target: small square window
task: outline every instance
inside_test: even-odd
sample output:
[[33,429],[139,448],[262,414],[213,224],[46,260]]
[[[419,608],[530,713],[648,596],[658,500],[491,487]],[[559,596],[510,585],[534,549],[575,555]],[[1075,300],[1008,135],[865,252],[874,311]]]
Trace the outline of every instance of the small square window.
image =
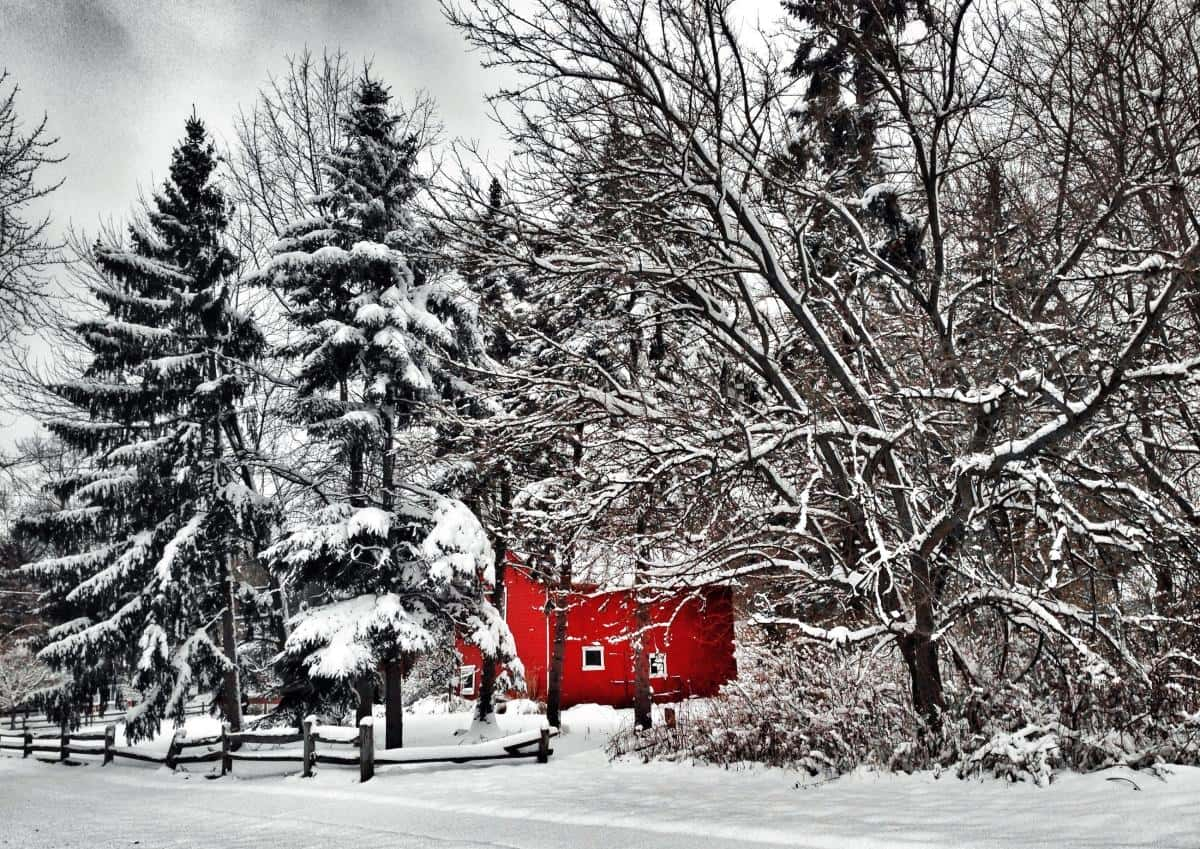
[[649,674],[651,678],[667,678],[667,663],[665,653],[651,653],[649,656]]
[[475,694],[475,684],[476,666],[472,665],[465,665],[460,667],[459,674],[459,689],[460,695],[469,696]]
[[595,646],[585,646],[582,650],[582,670],[604,670],[604,655],[603,646]]

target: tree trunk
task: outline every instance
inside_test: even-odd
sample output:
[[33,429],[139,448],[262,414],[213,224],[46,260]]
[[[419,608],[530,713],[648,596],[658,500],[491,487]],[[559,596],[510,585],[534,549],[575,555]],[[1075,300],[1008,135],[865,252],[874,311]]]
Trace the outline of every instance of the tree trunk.
[[559,580],[554,605],[554,627],[551,659],[548,671],[547,694],[547,721],[550,726],[561,728],[561,689],[564,664],[567,632],[567,594],[571,588],[572,571],[569,557],[563,557],[560,561]]
[[[356,440],[350,444],[348,461],[349,477],[348,483],[350,504],[358,509],[367,505],[364,492],[364,450],[362,444]],[[339,387],[339,398],[343,404],[348,403],[349,391],[345,381],[341,381]]]
[[644,540],[647,529],[649,504],[646,504],[640,514],[637,523],[638,545],[641,555],[633,587],[635,610],[635,633],[632,640],[634,675],[634,726],[646,730],[652,728],[652,696],[649,672],[649,661],[647,647],[650,622],[649,610],[640,588],[643,576],[641,567],[645,560]]
[[[232,560],[234,555],[223,551],[218,557],[224,598],[224,608],[221,619],[221,640],[223,653],[229,664],[222,677],[223,714],[233,732],[241,731],[242,711],[237,647],[235,570]],[[216,493],[224,485],[221,476],[223,447],[221,418],[219,414],[207,424],[211,430],[212,446],[212,492]],[[210,352],[207,358],[208,379],[216,380],[219,374],[216,355]]]
[[[497,530],[495,537],[494,585],[491,594],[491,603],[505,620],[505,578],[507,566],[507,548],[508,544],[507,523],[512,500],[511,479],[508,469],[501,470]],[[482,659],[481,681],[477,701],[476,715],[478,720],[485,722],[494,711],[494,694],[498,671],[498,658],[484,655]]]
[[222,556],[222,565],[225,600],[225,607],[222,617],[222,651],[232,667],[224,672],[222,688],[223,702],[222,711],[231,731],[240,731],[242,726],[241,698],[236,636],[235,583],[233,571],[228,556]]
[[359,699],[356,711],[356,725],[364,718],[373,715],[373,709],[375,686],[374,674],[363,675],[356,683],[355,688]]
[[[385,707],[385,748],[401,748],[403,744],[403,691],[402,687],[405,664],[401,659],[394,658],[383,662],[384,703]],[[395,461],[393,450],[395,423],[393,399],[389,390],[380,407],[383,434],[380,446],[381,492],[381,503],[384,510],[390,513],[394,509],[395,501],[394,487]]]
[[635,619],[637,632],[632,642],[634,654],[634,723],[636,727],[646,730],[652,728],[652,706],[653,702],[650,678],[647,638],[650,621],[648,607],[639,596],[636,601],[636,614]]
[[912,696],[914,708],[927,722],[934,726],[940,724],[941,713],[945,707],[944,691],[939,667],[937,645],[930,637],[929,633],[917,633],[900,639],[900,649],[910,673]]
[[[285,592],[276,575],[268,570],[267,575],[275,617],[274,630],[279,649],[282,650],[286,642],[288,621],[290,617]],[[223,429],[229,442],[236,454],[243,457],[247,452],[246,441],[238,420],[234,414],[225,420]],[[257,491],[250,469],[245,463],[238,463],[243,483],[250,491]],[[270,543],[269,538],[262,540],[256,539],[252,541],[250,553],[252,559],[256,558],[263,545]]]
[[912,604],[915,615],[915,631],[900,640],[900,648],[910,673],[914,709],[933,727],[940,726],[941,714],[946,705],[938,658],[938,647],[931,637],[936,632],[934,603],[936,582],[928,558],[917,554],[910,558],[913,581],[913,597]]
[[403,693],[402,688],[404,669],[404,663],[399,660],[385,661],[384,668],[385,702],[386,714],[385,739],[385,748],[403,748]]

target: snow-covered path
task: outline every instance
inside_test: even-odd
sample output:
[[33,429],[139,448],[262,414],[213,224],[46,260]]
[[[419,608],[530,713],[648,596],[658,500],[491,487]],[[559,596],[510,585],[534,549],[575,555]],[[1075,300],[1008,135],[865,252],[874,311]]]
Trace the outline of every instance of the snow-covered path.
[[[392,784],[385,793],[356,792],[357,788],[298,790],[293,782],[208,782],[198,776],[186,781],[138,770],[124,772],[54,767],[7,769],[0,765],[0,847],[16,849],[114,849],[133,846],[180,849],[330,849],[334,847],[367,846],[373,849],[474,849],[564,847],[615,847],[658,846],[685,849],[696,846],[695,834],[651,834],[636,828],[621,828],[617,814],[607,825],[582,825],[565,822],[496,818],[425,805],[405,798],[403,788]],[[729,840],[715,845],[734,847],[762,846]]]
[[[189,774],[121,761],[105,768],[95,762],[75,767],[0,756],[0,849],[112,849],[135,846],[152,849],[372,847],[534,849],[761,849],[775,845],[818,849],[984,849],[1007,847],[1059,849],[1200,849],[1200,769],[1180,767],[1166,780],[1122,770],[1089,775],[1063,775],[1048,789],[986,781],[864,773],[817,786],[798,786],[797,774],[767,769],[734,771],[680,764],[609,762],[602,748],[615,728],[628,723],[627,712],[582,705],[568,711],[550,763],[433,764],[381,767],[372,781],[359,785],[356,769],[320,766],[311,780],[287,773],[294,765],[235,763],[235,776],[206,781],[207,764]],[[472,719],[465,713],[405,717],[410,745],[443,745],[461,740]],[[543,717],[515,713],[499,718],[502,732],[540,726]],[[189,732],[211,733],[212,719],[189,721]],[[168,734],[148,745],[165,748]]]
[[132,846],[185,849],[366,846],[381,847],[517,847],[521,849],[647,847],[667,849],[754,849],[782,845],[828,849],[889,847],[1065,847],[1152,847],[1194,849],[1200,845],[1200,769],[1179,768],[1166,784],[1144,774],[1132,776],[1143,789],[1099,775],[1064,777],[1049,789],[917,776],[854,777],[817,788],[800,789],[779,772],[741,773],[673,765],[608,764],[594,751],[570,755],[548,766],[529,764],[480,767],[388,768],[367,785],[357,785],[350,770],[328,770],[310,781],[277,775],[214,780],[133,766],[64,767],[0,757],[0,847],[16,849],[113,849]]

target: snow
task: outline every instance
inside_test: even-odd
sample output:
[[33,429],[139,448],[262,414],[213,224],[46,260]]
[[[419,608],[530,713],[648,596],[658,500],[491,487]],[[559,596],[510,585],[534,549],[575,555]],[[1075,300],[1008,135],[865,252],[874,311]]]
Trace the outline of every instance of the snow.
[[460,500],[449,498],[440,498],[434,514],[432,529],[422,544],[422,554],[431,561],[430,573],[435,580],[450,581],[455,573],[466,575],[475,575],[477,569],[482,571],[484,582],[494,581],[494,554],[485,532],[473,512]]
[[[417,761],[431,758],[480,757],[503,757],[506,753],[506,747],[517,745],[528,746],[527,751],[534,751],[531,745],[540,739],[540,727],[475,742],[464,741],[456,745],[424,746],[376,750],[377,758],[391,760],[410,760]],[[361,722],[366,723],[370,718],[365,717]]]
[[189,544],[192,539],[198,534],[206,517],[206,512],[195,513],[178,531],[163,549],[162,555],[155,567],[154,571],[160,586],[165,588],[175,579],[174,570],[175,561],[181,547]]
[[372,649],[377,637],[408,651],[424,652],[436,645],[437,639],[431,628],[434,624],[422,608],[412,609],[396,594],[384,593],[377,595],[363,595],[311,609],[297,616],[294,628],[288,639],[288,646],[301,650],[310,646],[305,663],[310,674],[319,678],[343,680],[375,667],[379,661]]
[[880,198],[895,195],[899,193],[898,187],[891,183],[884,182],[869,186],[864,192],[861,201],[861,205],[865,209],[877,202]]
[[[234,776],[208,782],[198,778],[208,767],[177,773],[127,762],[71,768],[0,756],[0,845],[36,849],[102,849],[128,845],[188,847],[235,846],[254,849],[284,845],[298,849],[351,845],[399,847],[512,847],[516,849],[643,847],[662,849],[791,846],[819,849],[1039,847],[1069,849],[1131,847],[1192,849],[1200,843],[1195,807],[1200,788],[1200,769],[1177,767],[1163,779],[1123,769],[1085,775],[1061,775],[1048,787],[920,774],[897,775],[862,772],[828,783],[808,784],[793,773],[770,769],[726,769],[670,763],[610,762],[602,749],[613,729],[630,721],[629,712],[587,704],[565,711],[565,735],[553,740],[554,755],[546,766],[527,759],[470,764],[382,766],[370,783],[360,785],[354,768],[318,766],[314,779],[280,775],[280,764],[236,762]],[[470,714],[406,716],[406,737],[424,743],[470,725]],[[535,727],[544,717],[522,713],[498,716],[503,732]],[[193,738],[211,730],[205,721],[188,723]]]
[[348,520],[346,532],[348,537],[354,538],[362,534],[368,534],[381,539],[387,539],[391,528],[391,515],[382,509],[371,507],[358,509]]
[[307,662],[310,673],[324,678],[337,679],[350,678],[362,670],[371,668],[374,663],[373,654],[360,638],[359,627],[360,621],[372,612],[376,601],[374,596],[364,596],[331,604],[310,610],[297,617],[288,641],[301,645],[321,645],[309,655]]
[[1135,265],[1125,265],[1112,268],[1109,274],[1116,275],[1153,272],[1163,270],[1166,265],[1166,261],[1162,255],[1156,254],[1151,254],[1146,257],[1139,263]]

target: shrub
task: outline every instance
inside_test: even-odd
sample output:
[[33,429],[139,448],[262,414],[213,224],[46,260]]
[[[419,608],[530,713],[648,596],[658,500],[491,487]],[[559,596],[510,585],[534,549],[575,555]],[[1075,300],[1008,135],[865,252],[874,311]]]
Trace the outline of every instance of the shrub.
[[614,756],[696,761],[730,767],[757,764],[801,770],[811,776],[830,778],[863,766],[890,771],[947,770],[961,778],[991,777],[1046,785],[1060,768],[1088,771],[1115,766],[1158,769],[1169,763],[1200,764],[1200,712],[1189,712],[1190,694],[1165,679],[1133,686],[1123,679],[1058,662],[1018,680],[947,686],[948,705],[935,728],[914,714],[901,667],[894,659],[807,646],[785,652],[752,645],[739,651],[740,678],[724,687],[718,698],[680,704],[675,727],[659,726],[649,731],[626,730],[613,737],[609,752]]

